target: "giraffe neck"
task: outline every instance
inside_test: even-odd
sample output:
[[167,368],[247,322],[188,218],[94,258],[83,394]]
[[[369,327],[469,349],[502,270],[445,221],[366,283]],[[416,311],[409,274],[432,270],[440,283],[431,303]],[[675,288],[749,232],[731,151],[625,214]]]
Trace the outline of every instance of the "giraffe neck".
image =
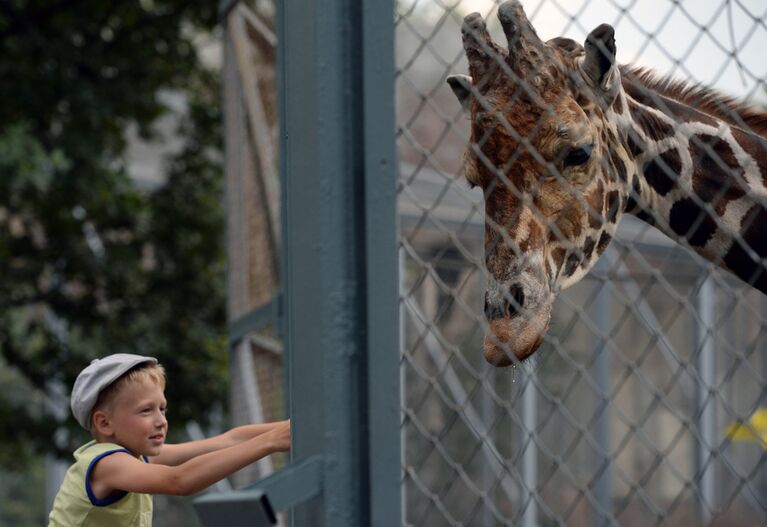
[[635,86],[620,94],[613,109],[627,157],[632,191],[625,210],[663,231],[668,236],[693,249],[706,259],[727,270],[767,294],[767,266],[759,261],[767,256],[767,139],[677,101]]

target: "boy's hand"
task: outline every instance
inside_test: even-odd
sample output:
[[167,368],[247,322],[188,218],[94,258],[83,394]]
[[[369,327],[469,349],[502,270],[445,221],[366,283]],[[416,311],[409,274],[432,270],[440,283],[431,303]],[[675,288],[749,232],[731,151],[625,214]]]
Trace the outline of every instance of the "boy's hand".
[[290,420],[286,420],[275,424],[275,425],[270,431],[265,433],[263,437],[264,439],[268,439],[271,443],[275,451],[286,451],[290,449],[291,443],[291,427]]

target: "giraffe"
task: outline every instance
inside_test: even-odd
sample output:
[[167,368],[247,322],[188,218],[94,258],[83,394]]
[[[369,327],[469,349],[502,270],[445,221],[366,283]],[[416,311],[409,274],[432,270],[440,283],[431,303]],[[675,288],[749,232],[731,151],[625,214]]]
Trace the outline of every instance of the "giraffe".
[[543,43],[517,0],[501,3],[497,13],[507,41],[505,49],[493,41],[479,12],[464,17],[462,35],[470,75],[451,75],[446,80],[471,120],[471,140],[464,157],[464,175],[471,186],[481,187],[485,197],[485,264],[487,275],[484,309],[488,324],[483,346],[485,359],[499,368],[527,358],[540,346],[551,319],[551,308],[559,292],[583,279],[609,245],[624,214],[634,215],[761,291],[767,293],[767,162],[767,114],[713,91],[653,75],[650,71],[616,63],[614,28],[604,23],[591,32],[583,45],[561,36]]

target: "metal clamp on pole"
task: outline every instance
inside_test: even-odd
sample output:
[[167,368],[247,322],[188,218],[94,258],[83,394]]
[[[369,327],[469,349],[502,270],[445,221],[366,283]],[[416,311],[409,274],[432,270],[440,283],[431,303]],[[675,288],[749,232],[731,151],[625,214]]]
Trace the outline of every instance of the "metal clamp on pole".
[[266,527],[276,525],[277,521],[274,509],[266,495],[262,490],[257,489],[249,491],[240,491],[228,493],[223,497],[218,494],[207,495],[195,500],[195,507],[202,524],[206,527],[211,527],[215,525],[239,525],[253,527]]
[[262,527],[276,525],[276,513],[289,509],[319,495],[322,489],[322,460],[320,456],[314,456],[300,462],[292,464],[244,489],[225,493],[209,493],[194,500],[194,507],[204,527],[218,527],[225,525],[232,527]]

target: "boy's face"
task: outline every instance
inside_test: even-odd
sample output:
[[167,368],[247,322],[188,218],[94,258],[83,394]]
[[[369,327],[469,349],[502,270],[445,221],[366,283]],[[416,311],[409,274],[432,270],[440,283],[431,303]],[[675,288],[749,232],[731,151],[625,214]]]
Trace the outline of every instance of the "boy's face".
[[126,448],[135,454],[150,456],[158,456],[165,441],[168,425],[165,413],[167,404],[162,387],[151,381],[142,381],[129,384],[120,392],[116,398],[110,417],[112,436],[110,440]]

